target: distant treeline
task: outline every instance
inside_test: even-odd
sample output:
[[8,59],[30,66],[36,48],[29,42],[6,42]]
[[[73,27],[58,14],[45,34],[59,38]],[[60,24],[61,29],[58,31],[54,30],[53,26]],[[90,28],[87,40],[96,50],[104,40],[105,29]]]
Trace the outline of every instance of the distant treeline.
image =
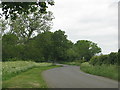
[[65,35],[65,32],[61,30],[59,30],[54,32],[46,31],[41,33],[37,35],[36,36],[24,41],[20,39],[19,38],[16,34],[12,33],[8,33],[3,35],[2,38],[2,55],[3,61],[10,61],[25,60],[29,60],[37,62],[53,62],[70,61],[79,60],[84,61],[88,61],[95,55],[101,52],[101,48],[98,47],[97,44],[87,40],[78,40],[75,44],[69,40],[67,39],[67,35]]

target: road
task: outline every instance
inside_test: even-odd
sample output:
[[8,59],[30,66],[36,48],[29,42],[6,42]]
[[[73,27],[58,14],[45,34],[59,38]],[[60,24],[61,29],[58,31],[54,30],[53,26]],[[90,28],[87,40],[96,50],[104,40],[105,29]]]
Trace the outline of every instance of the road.
[[75,66],[63,65],[63,67],[56,68],[45,71],[42,73],[44,78],[47,83],[50,89],[51,88],[118,88],[118,82],[104,77],[92,75],[85,73],[81,71],[79,66]]

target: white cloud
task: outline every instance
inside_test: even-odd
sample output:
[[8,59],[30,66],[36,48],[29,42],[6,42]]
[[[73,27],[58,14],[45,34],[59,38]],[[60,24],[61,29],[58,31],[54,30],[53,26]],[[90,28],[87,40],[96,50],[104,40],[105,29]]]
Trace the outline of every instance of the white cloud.
[[55,19],[54,21],[53,19],[54,25],[52,31],[54,31],[60,29],[64,30],[68,36],[68,39],[72,40],[74,43],[75,41],[84,39],[90,40],[96,43],[102,48],[104,54],[105,53],[109,53],[113,51],[117,51],[118,47],[118,15],[117,2],[120,0],[65,0],[63,1],[59,0],[55,0],[55,6],[50,6],[49,9],[50,10],[54,13]]

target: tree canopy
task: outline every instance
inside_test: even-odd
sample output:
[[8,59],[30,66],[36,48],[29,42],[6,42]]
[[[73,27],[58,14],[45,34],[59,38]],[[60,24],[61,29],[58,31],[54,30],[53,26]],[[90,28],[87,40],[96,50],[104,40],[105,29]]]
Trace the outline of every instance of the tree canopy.
[[3,60],[5,60],[5,61],[13,58],[14,60],[17,59],[28,60],[32,60],[38,62],[48,61],[49,62],[58,62],[69,61],[80,60],[80,62],[83,58],[83,56],[85,60],[89,61],[90,58],[101,51],[101,49],[94,43],[90,41],[82,40],[76,42],[78,43],[72,43],[69,39],[68,41],[67,36],[64,31],[60,30],[58,30],[54,32],[48,31],[47,31],[40,33],[34,37],[31,37],[28,42],[24,43],[20,43],[20,40],[18,36],[14,33],[10,33],[4,34],[2,39],[3,41]]
[[87,61],[89,61],[92,56],[96,55],[96,54],[101,52],[101,48],[98,47],[97,44],[92,42],[93,41],[83,40],[79,40],[79,42],[78,40],[76,44],[75,42],[75,51],[80,55],[78,55],[80,59],[84,59],[83,58]]
[[36,13],[36,11],[39,11],[41,13],[47,13],[46,9],[48,8],[48,5],[54,5],[54,1],[52,0],[48,1],[50,0],[45,0],[44,2],[40,2],[42,1],[40,0],[37,2],[2,2],[2,8],[3,14],[4,14],[6,19],[9,19],[7,18],[11,17],[11,19],[16,19],[17,16],[21,14],[30,14],[32,11],[32,13]]
[[33,37],[42,32],[48,31],[50,30],[52,25],[52,21],[54,18],[53,14],[51,14],[53,13],[49,11],[47,14],[43,14],[39,13],[30,15],[18,15],[20,16],[15,19],[17,20],[12,20],[12,22],[10,24],[11,30],[10,28],[9,32],[12,33],[16,34],[19,38],[21,40],[24,42],[28,41],[29,39]]

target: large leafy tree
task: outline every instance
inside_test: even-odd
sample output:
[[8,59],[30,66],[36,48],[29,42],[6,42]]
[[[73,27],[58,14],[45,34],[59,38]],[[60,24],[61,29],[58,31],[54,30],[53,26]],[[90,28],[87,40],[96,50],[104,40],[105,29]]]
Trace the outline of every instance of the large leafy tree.
[[18,37],[16,35],[12,34],[5,34],[4,36],[3,34],[2,41],[2,51],[3,55],[2,53],[3,61],[6,59],[13,58],[17,57],[18,53],[17,55],[18,51],[16,50],[16,46],[18,42]]
[[73,47],[67,50],[67,57],[68,61],[75,61],[77,56],[77,52],[75,51]]
[[41,0],[33,2],[28,2],[30,1],[26,2],[23,1],[19,2],[14,2],[15,1],[13,0],[13,2],[7,2],[2,1],[2,8],[3,14],[1,14],[2,16],[5,15],[5,17],[8,22],[10,26],[10,30],[8,29],[7,28],[7,32],[8,30],[12,33],[16,34],[19,38],[20,39],[25,42],[26,41],[27,41],[32,37],[38,33],[40,33],[44,31],[50,30],[51,28],[52,23],[51,22],[54,17],[53,16],[52,12],[46,10],[48,7],[48,5],[54,5],[54,1],[52,0],[42,0],[41,2]]
[[53,44],[52,37],[53,33],[49,31],[45,31],[47,32],[44,32],[36,36],[35,39],[34,39],[36,43],[36,47],[38,48],[39,54],[40,56],[40,54],[44,56],[41,56],[47,61],[52,61],[53,59]]
[[[38,48],[34,37],[41,33],[46,32],[50,30],[52,25],[52,19],[54,19],[53,14],[52,12],[45,10],[48,8],[48,4],[53,5],[54,5],[54,2],[52,0],[48,2],[45,0],[45,2],[9,2],[2,2],[2,9],[3,13],[1,16],[5,15],[5,18],[7,22],[8,23],[1,21],[0,26],[1,24],[1,33],[5,31],[7,34],[4,33],[3,38],[3,56],[4,60],[7,58],[19,58],[23,60],[32,59],[37,61],[42,60],[44,60],[45,54],[48,55],[44,52],[43,51],[47,49],[43,48]],[[45,36],[46,41],[49,37],[46,37],[46,35],[42,35]],[[44,45],[48,42],[46,42],[42,45]],[[6,25],[8,25],[7,28],[6,30]],[[13,42],[16,41],[17,39],[17,42],[15,43]],[[14,40],[15,38],[16,40]],[[12,41],[9,41],[10,40]],[[41,41],[42,43],[42,40]]]
[[71,42],[67,39],[67,35],[65,35],[65,32],[60,30],[56,31],[55,31],[52,37],[52,39],[54,47],[53,52],[54,52],[53,56],[54,54],[54,60],[57,61],[62,61],[66,60],[67,56],[67,50],[71,47],[72,43],[73,42]]
[[101,52],[101,48],[98,47],[97,44],[87,40],[79,40],[79,42],[78,40],[76,44],[75,42],[75,48],[74,48],[78,55],[78,58],[81,59],[86,59],[84,60],[89,61],[91,57]]
[[39,13],[39,12],[35,14],[25,15],[18,15],[20,16],[15,19],[17,20],[12,20],[11,24],[10,22],[11,30],[10,28],[10,33],[12,33],[16,34],[19,38],[21,40],[25,42],[29,40],[29,39],[42,32],[49,31],[51,29],[52,23],[52,19],[54,19],[53,14],[53,13],[49,11],[47,14],[43,14]]
[[42,1],[40,0],[37,2],[38,1],[34,2],[14,2],[15,1],[13,0],[13,2],[7,2],[2,1],[2,8],[3,14],[4,14],[6,19],[8,19],[10,17],[12,19],[16,19],[17,16],[21,14],[28,14],[32,12],[33,13],[35,13],[38,9],[40,13],[46,13],[47,11],[46,10],[48,7],[48,5],[54,5],[54,1],[52,0],[44,0],[44,2],[40,2]]

